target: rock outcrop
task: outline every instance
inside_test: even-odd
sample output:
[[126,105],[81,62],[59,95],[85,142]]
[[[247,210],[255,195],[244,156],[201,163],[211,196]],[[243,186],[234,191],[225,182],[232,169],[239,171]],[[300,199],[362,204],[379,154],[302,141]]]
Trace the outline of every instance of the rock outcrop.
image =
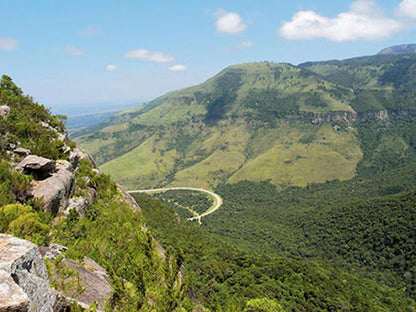
[[34,155],[30,155],[25,157],[23,161],[18,165],[22,170],[22,172],[26,174],[30,174],[37,180],[42,180],[47,178],[56,169],[54,161],[46,158]]
[[[96,302],[97,306],[97,311],[104,311],[105,302],[112,296],[112,288],[110,279],[107,274],[106,270],[90,258],[84,256],[82,264],[70,259],[63,259],[58,266],[74,271],[73,275],[69,277],[62,277],[56,272],[49,278],[52,280],[59,280],[67,285],[72,281],[80,284],[82,290],[78,294],[73,293],[68,298],[68,294],[57,292],[58,301],[62,310],[69,306],[75,299],[82,308],[87,308]],[[54,244],[40,248],[40,251],[44,258],[47,258],[53,260],[62,254],[62,252],[66,250],[65,246]]]
[[64,210],[68,206],[70,198],[74,192],[75,188],[75,177],[73,173],[65,168],[61,168],[61,169],[54,173],[48,178],[40,181],[34,181],[31,188],[30,193],[34,198],[42,200],[43,208],[44,212],[51,212],[55,215],[60,209]]
[[3,117],[1,118],[6,119],[7,116],[10,112],[10,107],[6,105],[2,105],[1,107],[0,105],[0,117]]
[[47,272],[45,264],[36,245],[28,241],[17,238],[10,235],[0,234],[0,311],[37,311],[41,312],[52,311],[55,303],[55,297],[49,285]]

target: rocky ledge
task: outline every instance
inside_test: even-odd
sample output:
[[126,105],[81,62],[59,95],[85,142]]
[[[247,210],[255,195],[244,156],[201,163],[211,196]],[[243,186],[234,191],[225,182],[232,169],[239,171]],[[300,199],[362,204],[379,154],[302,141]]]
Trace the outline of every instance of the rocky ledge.
[[39,311],[41,312],[52,311],[55,304],[55,297],[50,287],[46,267],[41,255],[36,245],[26,240],[19,239],[10,235],[0,234],[0,312],[19,311]]

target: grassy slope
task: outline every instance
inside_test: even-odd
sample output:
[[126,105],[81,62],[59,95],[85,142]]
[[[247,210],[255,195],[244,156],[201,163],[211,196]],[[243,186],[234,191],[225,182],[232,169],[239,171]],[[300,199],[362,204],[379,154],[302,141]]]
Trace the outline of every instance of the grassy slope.
[[[135,111],[131,110],[119,116],[133,115],[132,120],[121,117],[122,123],[104,128],[97,133],[81,137],[78,142],[97,157],[103,171],[112,175],[120,183],[130,188],[164,185],[188,185],[204,187],[211,187],[228,181],[233,183],[247,179],[256,181],[270,178],[276,185],[304,185],[310,182],[321,182],[330,179],[347,179],[354,175],[355,167],[361,156],[354,134],[345,132],[336,135],[330,127],[307,127],[292,125],[293,134],[287,139],[288,126],[275,124],[276,117],[272,117],[272,126],[265,130],[262,137],[272,137],[277,139],[267,143],[267,148],[263,149],[256,142],[264,125],[263,116],[287,114],[288,105],[295,103],[294,112],[354,111],[348,104],[352,94],[350,90],[335,85],[310,71],[285,64],[264,63],[239,64],[228,68],[201,85],[168,94]],[[346,141],[352,146],[348,153],[339,150],[338,146]],[[310,137],[310,131],[320,134],[316,137]],[[320,103],[309,102],[310,96]],[[309,142],[303,143],[301,139],[307,137]],[[266,94],[264,99],[259,98],[258,94]],[[322,137],[326,137],[328,141],[322,143]],[[274,166],[270,160],[277,161]],[[305,179],[304,172],[309,173]]]

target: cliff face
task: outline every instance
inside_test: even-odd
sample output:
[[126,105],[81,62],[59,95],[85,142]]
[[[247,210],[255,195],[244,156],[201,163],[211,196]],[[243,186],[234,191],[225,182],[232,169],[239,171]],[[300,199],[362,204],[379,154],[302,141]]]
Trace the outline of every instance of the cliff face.
[[43,312],[52,311],[55,303],[55,296],[50,288],[46,266],[40,253],[36,245],[26,240],[19,239],[10,235],[0,234],[0,311],[41,311]]

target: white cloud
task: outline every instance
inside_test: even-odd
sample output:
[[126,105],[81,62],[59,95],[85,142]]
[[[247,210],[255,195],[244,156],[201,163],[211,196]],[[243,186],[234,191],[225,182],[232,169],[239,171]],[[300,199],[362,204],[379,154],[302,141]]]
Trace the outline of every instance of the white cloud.
[[179,64],[168,68],[169,71],[175,72],[179,72],[186,71],[187,68],[185,68],[187,67],[181,64]]
[[253,45],[252,41],[244,41],[240,43],[239,46],[241,48],[248,48],[253,46]]
[[416,0],[404,0],[399,4],[398,9],[398,11],[399,15],[411,18],[416,19]]
[[106,67],[106,70],[111,72],[113,71],[117,71],[118,69],[118,67],[112,64],[108,64]]
[[223,47],[221,51],[224,53],[231,53],[232,51],[232,49],[228,47],[224,47],[224,49]]
[[82,56],[87,54],[83,51],[73,46],[68,45],[66,48],[66,51],[72,56]]
[[79,33],[82,36],[94,36],[99,34],[100,33],[100,29],[93,26],[87,26],[87,28],[83,30]]
[[359,0],[352,3],[349,11],[338,14],[335,18],[331,18],[320,15],[313,11],[300,11],[295,14],[290,22],[284,22],[278,33],[284,38],[291,40],[305,40],[319,38],[325,38],[336,42],[360,40],[364,40],[375,41],[389,38],[395,33],[403,29],[405,25],[398,21],[384,16],[373,0]]
[[227,34],[237,34],[244,31],[247,27],[247,25],[243,23],[242,19],[239,14],[238,14],[234,12],[226,12],[222,10],[219,10],[216,14],[217,18],[216,23],[216,29],[218,33]]
[[0,38],[0,50],[11,51],[16,49],[19,43],[17,40],[9,38]]
[[144,60],[161,63],[168,63],[174,61],[174,57],[165,54],[165,53],[158,51],[151,51],[144,49],[140,49],[138,50],[133,50],[126,53],[125,56],[126,58],[135,59],[139,59]]

